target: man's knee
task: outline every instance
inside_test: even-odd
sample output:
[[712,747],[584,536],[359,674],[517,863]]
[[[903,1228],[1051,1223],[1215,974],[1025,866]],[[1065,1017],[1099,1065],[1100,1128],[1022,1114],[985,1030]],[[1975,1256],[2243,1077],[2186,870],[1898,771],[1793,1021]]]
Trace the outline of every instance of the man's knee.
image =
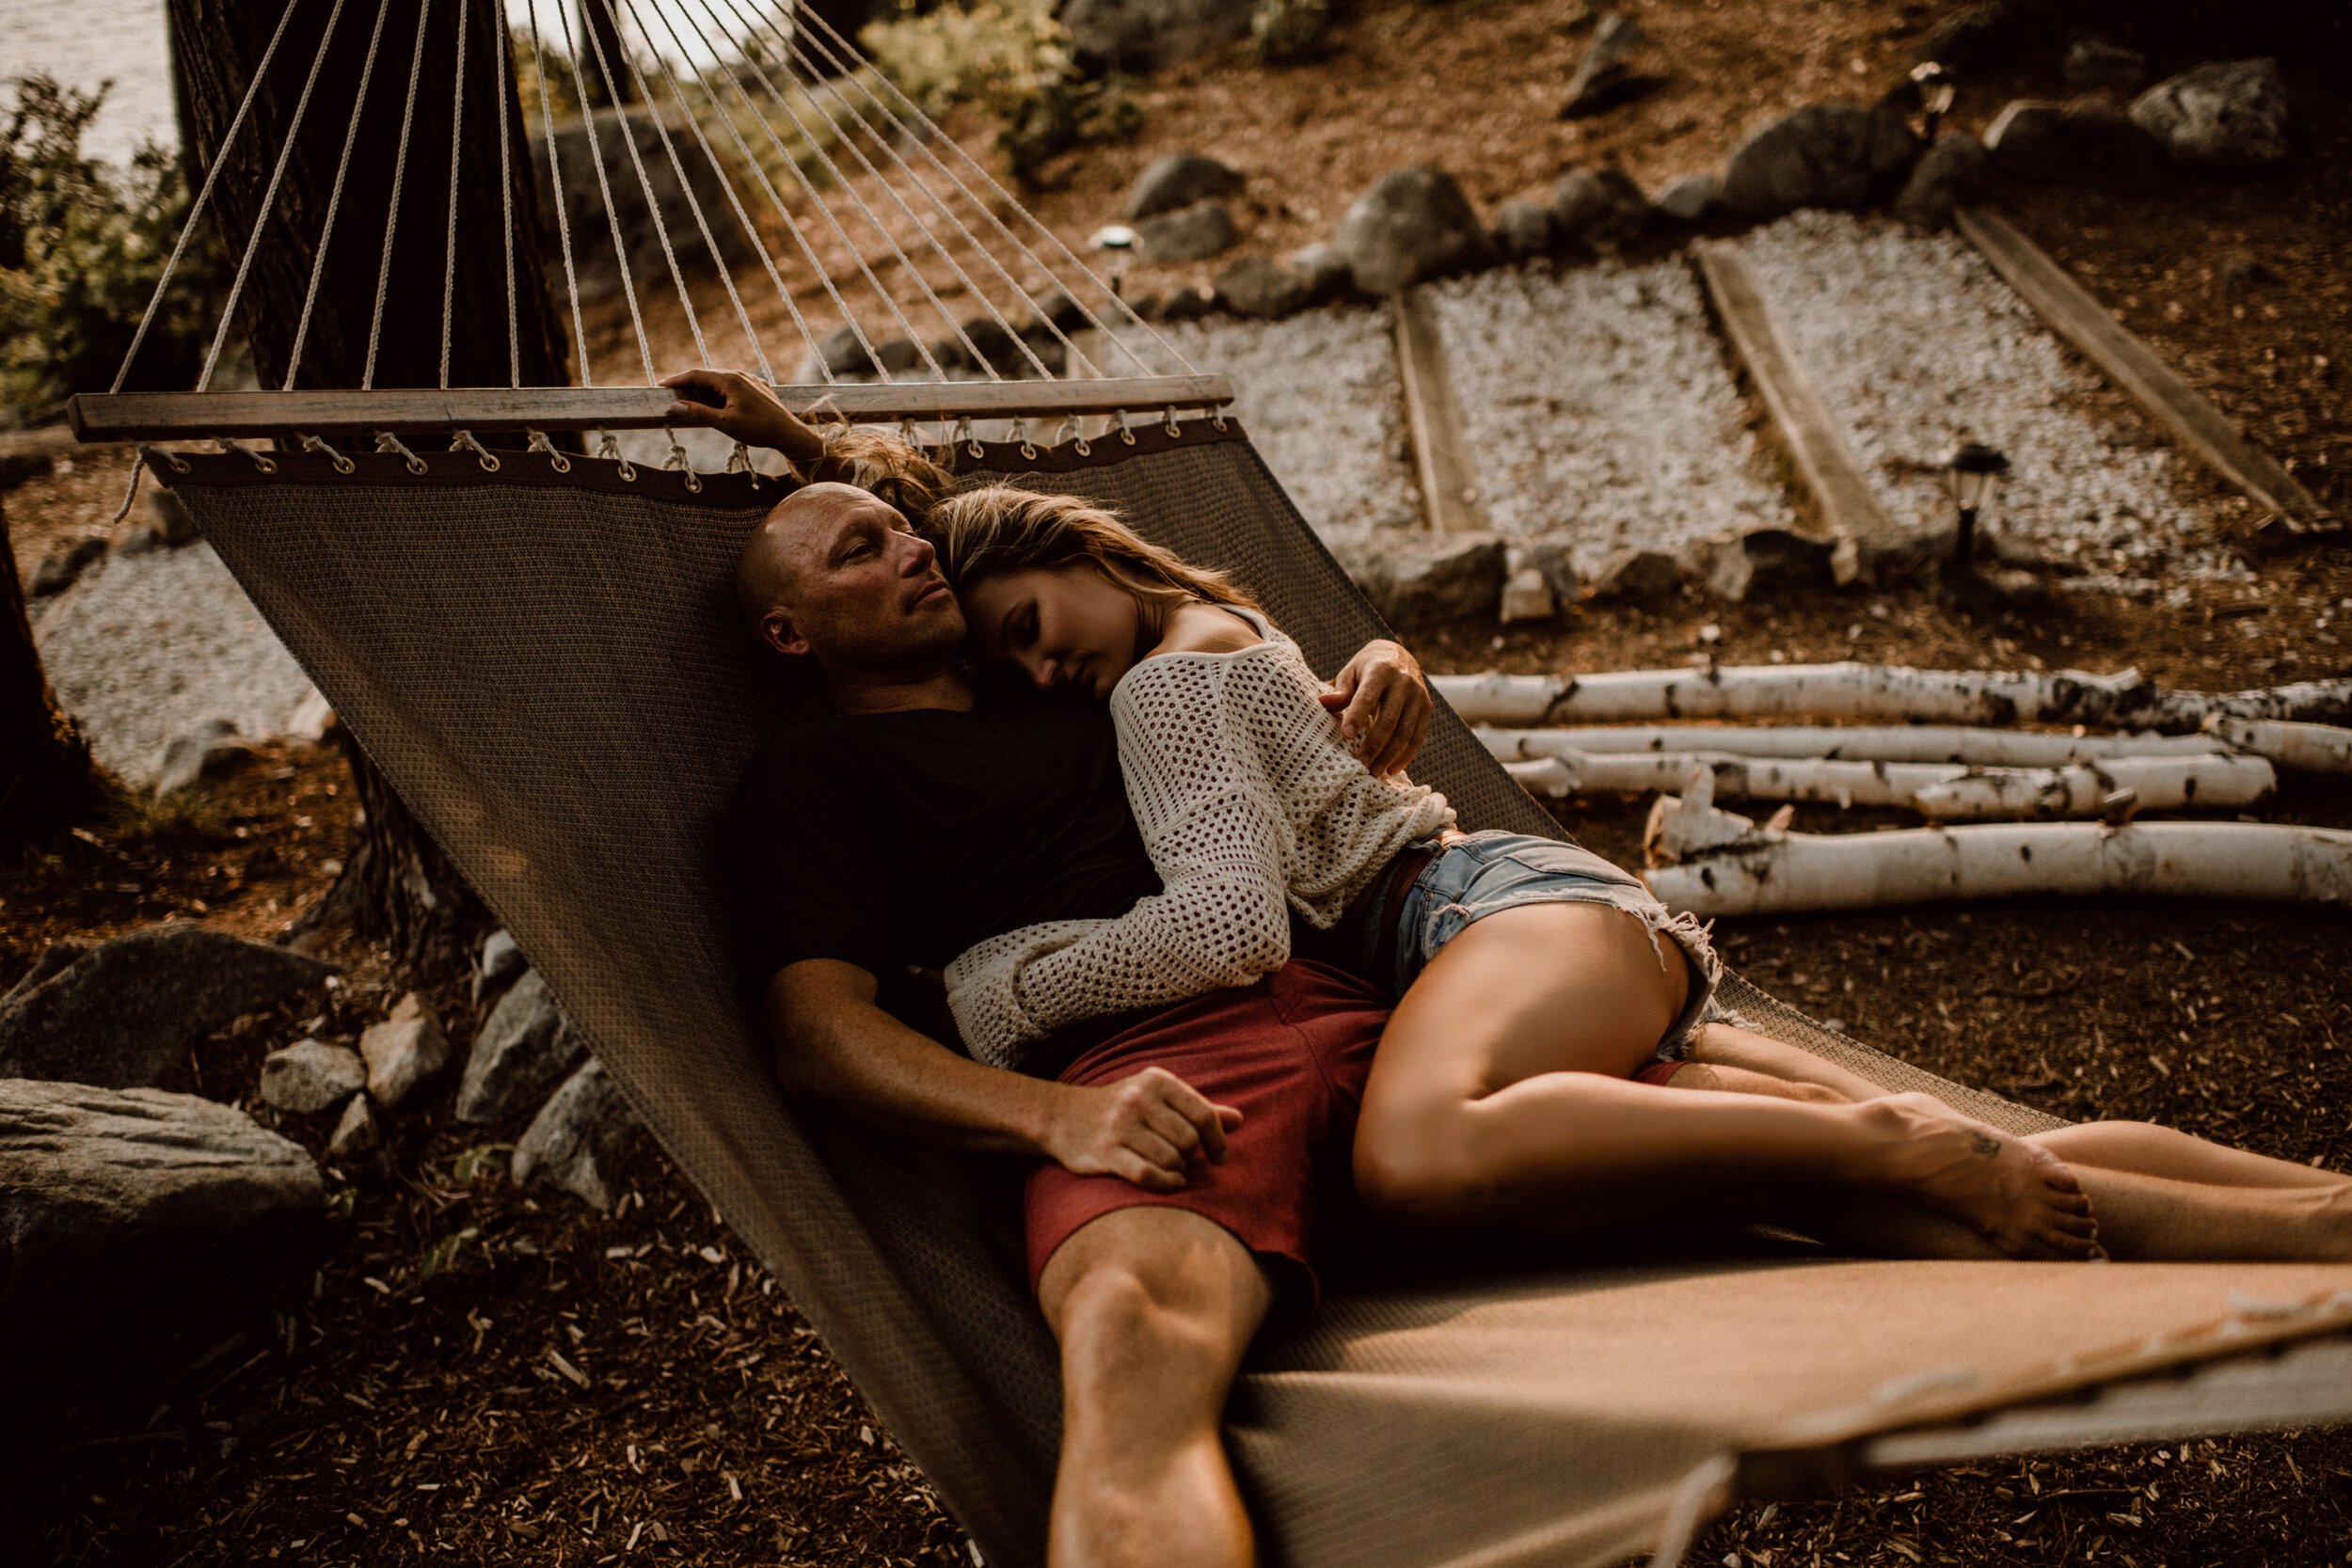
[[1098,1361],[1178,1356],[1187,1361],[1237,1362],[1270,1303],[1270,1290],[1262,1268],[1237,1239],[1216,1224],[1185,1211],[1146,1206],[1107,1214],[1075,1233],[1051,1259],[1040,1281],[1041,1305],[1064,1350]]

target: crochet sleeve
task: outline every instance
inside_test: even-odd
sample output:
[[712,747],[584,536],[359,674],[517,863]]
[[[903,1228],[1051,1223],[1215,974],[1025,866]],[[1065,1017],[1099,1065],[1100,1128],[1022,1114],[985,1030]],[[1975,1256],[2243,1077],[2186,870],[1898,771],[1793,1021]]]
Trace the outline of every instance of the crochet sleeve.
[[1142,899],[1119,919],[1034,926],[975,945],[947,969],[949,1004],[967,1045],[983,1060],[1002,1058],[1012,1044],[1036,1040],[1075,1022],[1251,983],[1288,961],[1291,931],[1283,872],[1286,829],[1249,715],[1229,709],[1228,659],[1171,655],[1146,662],[1121,687],[1113,706],[1128,795],[1165,891]]

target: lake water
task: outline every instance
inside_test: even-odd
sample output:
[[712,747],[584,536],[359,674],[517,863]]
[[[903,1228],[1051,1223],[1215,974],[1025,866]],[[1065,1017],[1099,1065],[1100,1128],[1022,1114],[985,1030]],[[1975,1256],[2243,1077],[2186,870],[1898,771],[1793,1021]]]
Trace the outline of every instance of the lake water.
[[[63,84],[89,92],[110,78],[114,86],[84,142],[85,152],[117,163],[124,163],[144,139],[175,146],[177,138],[163,0],[0,0],[0,108],[14,104],[14,79],[44,70]],[[528,25],[532,0],[505,0],[506,11],[518,29]],[[556,0],[538,0],[541,25],[550,39],[557,37]],[[345,26],[373,22],[373,7],[347,2]],[[664,40],[664,53],[674,53],[660,24],[647,23]],[[695,7],[676,7],[675,15],[693,16]],[[246,4],[270,5],[274,0],[245,0]],[[689,30],[690,55],[696,41]]]

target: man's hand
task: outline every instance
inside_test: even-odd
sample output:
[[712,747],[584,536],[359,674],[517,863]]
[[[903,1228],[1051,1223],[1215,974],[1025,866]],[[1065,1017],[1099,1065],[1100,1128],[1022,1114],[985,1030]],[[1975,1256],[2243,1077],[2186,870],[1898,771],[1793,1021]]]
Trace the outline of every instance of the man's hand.
[[1324,707],[1340,714],[1341,735],[1373,773],[1382,776],[1401,770],[1414,759],[1425,739],[1434,707],[1422,669],[1410,652],[1393,641],[1375,640],[1361,649],[1335,677],[1334,690],[1321,696]]
[[744,444],[776,450],[794,462],[807,462],[822,456],[825,444],[814,429],[790,411],[763,380],[739,372],[704,368],[674,373],[660,383],[680,393],[667,413],[674,424],[714,428]]
[[1151,1192],[1182,1190],[1194,1164],[1222,1164],[1227,1150],[1226,1133],[1240,1125],[1244,1115],[1236,1108],[1216,1105],[1168,1070],[1153,1067],[1113,1084],[1065,1092],[1047,1132],[1047,1152],[1073,1175],[1114,1175]]

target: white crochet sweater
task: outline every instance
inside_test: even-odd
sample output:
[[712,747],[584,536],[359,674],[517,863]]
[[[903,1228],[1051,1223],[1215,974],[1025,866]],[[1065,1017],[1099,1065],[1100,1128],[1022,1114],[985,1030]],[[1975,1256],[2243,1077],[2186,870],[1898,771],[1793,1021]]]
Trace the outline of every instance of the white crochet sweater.
[[1164,888],[1117,919],[1041,923],[987,940],[963,952],[946,970],[949,1006],[974,1057],[995,1066],[1017,1067],[1029,1045],[1080,1021],[1252,983],[1289,959],[1289,909],[1327,930],[1401,847],[1454,823],[1444,796],[1401,778],[1376,778],[1341,742],[1337,719],[1316,701],[1323,689],[1295,644],[1257,615],[1248,617],[1266,641],[1238,652],[1165,654],[1141,661],[1120,681],[1110,699],[1128,799]]

